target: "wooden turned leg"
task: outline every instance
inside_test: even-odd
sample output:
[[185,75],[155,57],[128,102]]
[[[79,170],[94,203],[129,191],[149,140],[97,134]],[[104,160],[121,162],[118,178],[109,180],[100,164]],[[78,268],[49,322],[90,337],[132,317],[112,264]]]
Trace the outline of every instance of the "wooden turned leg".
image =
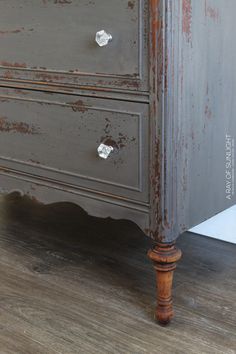
[[179,249],[175,247],[175,244],[166,244],[158,243],[153,249],[148,252],[149,258],[153,261],[156,272],[157,288],[157,299],[156,318],[160,324],[165,325],[169,323],[174,314],[173,312],[172,299],[172,292],[173,274],[176,267],[176,263],[181,257],[182,253]]

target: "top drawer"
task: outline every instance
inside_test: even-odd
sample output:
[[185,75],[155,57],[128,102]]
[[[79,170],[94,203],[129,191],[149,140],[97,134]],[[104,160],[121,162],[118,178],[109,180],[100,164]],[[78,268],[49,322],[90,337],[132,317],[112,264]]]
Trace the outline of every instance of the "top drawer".
[[[24,79],[38,81],[54,82],[58,84],[70,84],[82,86],[89,86],[94,85],[102,87],[120,88],[146,91],[148,87],[147,42],[145,36],[148,32],[148,0],[142,0],[6,0],[0,0],[0,77],[6,79]],[[112,39],[107,45],[100,47],[95,40],[96,32],[103,30],[112,35]]]

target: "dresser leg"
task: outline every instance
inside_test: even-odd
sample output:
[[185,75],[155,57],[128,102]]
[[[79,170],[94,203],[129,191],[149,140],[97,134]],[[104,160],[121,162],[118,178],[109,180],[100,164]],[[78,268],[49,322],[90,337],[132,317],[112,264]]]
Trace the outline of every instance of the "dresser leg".
[[173,274],[176,267],[176,262],[180,259],[182,254],[180,250],[176,247],[174,243],[170,244],[161,243],[157,243],[155,247],[151,250],[148,253],[149,258],[153,261],[156,272],[157,290],[157,299],[156,318],[160,324],[165,325],[169,323],[174,314],[173,312],[172,299],[172,292]]

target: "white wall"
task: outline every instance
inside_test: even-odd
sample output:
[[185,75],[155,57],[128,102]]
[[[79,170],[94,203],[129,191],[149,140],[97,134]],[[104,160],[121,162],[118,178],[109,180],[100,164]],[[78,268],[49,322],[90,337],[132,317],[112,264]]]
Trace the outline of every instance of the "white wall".
[[195,227],[189,231],[200,234],[206,236],[218,239],[236,244],[236,204],[234,206],[216,215],[215,217],[211,218]]

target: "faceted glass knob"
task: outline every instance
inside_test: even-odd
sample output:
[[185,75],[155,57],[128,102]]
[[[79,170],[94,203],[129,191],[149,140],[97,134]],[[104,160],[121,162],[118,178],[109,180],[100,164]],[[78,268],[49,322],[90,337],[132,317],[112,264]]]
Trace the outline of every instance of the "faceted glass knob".
[[112,152],[113,152],[114,148],[111,146],[106,145],[102,143],[102,145],[101,143],[97,149],[98,154],[100,158],[107,159]]
[[112,39],[112,35],[108,33],[104,30],[100,30],[102,31],[98,31],[96,34],[95,40],[97,44],[101,47],[106,46]]

